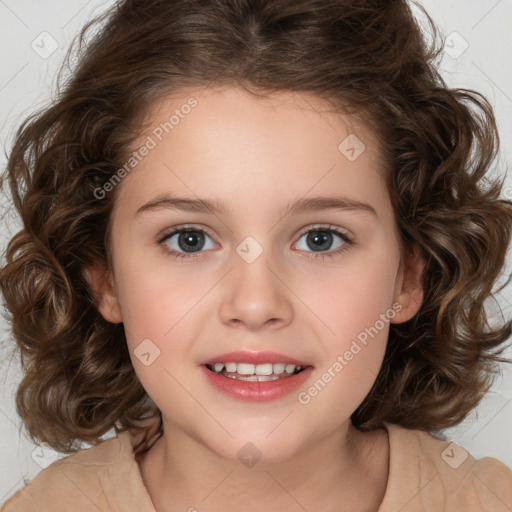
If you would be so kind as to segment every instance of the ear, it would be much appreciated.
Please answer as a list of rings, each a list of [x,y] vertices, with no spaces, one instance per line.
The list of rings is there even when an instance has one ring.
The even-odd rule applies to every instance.
[[[120,323],[123,321],[119,303],[113,282],[112,274],[100,264],[95,264],[84,269],[84,276],[90,287],[94,297],[97,302],[99,312],[108,322],[115,323]]]
[[[391,322],[394,323],[401,323],[410,320],[419,310],[423,302],[424,294],[422,281],[424,268],[426,263],[417,245],[411,250],[404,250],[402,253],[400,264],[395,283],[393,304],[398,303],[402,308],[396,308],[396,313]]]

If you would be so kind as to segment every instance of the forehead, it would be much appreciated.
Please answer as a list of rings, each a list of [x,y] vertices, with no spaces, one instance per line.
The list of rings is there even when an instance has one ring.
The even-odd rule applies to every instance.
[[[368,140],[374,148],[377,144],[377,135],[372,129],[371,123],[361,120],[365,113],[361,111],[359,116],[348,114],[340,101],[336,107],[329,101],[304,91],[270,91],[250,92],[238,85],[228,86],[219,85],[214,87],[190,87],[161,97],[153,101],[146,110],[139,132],[140,136],[134,143],[131,149],[136,148],[150,134],[159,141],[172,133],[183,131],[186,119],[191,118],[196,119],[194,124],[199,125],[201,120],[207,118],[207,123],[212,128],[222,126],[227,128],[229,124],[237,131],[250,129],[257,125],[261,128],[265,123],[269,135],[284,125],[289,129],[280,139],[286,138],[292,143],[309,130],[327,129],[340,135],[340,129],[348,134],[356,133],[362,138]]]
[[[257,195],[276,200],[307,194],[309,190],[316,193],[351,192],[355,200],[363,200],[365,195],[382,194],[384,170],[378,140],[370,128],[354,117],[338,112],[325,100],[305,93],[289,92],[276,92],[264,97],[256,96],[239,87],[220,87],[216,88],[191,88],[155,101],[148,110],[139,136],[130,149],[135,154],[145,146],[151,146],[119,187],[133,199],[148,200],[164,188],[200,197],[217,196],[232,202]]]

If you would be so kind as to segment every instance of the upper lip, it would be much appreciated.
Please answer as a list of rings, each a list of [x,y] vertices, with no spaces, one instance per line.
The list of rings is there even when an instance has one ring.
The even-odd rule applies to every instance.
[[[212,365],[220,362],[224,363],[228,362],[241,363],[247,363],[257,365],[267,363],[280,363],[293,364],[296,366],[312,366],[308,363],[286,355],[270,351],[250,352],[252,351],[237,351],[219,355],[211,358],[201,363],[203,365]]]

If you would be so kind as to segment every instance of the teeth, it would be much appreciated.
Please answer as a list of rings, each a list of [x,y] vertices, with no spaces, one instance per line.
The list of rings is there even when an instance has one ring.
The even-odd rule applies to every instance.
[[[238,363],[237,368],[237,373],[238,373],[242,375],[253,375],[255,372],[255,365],[251,364],[242,363]]]
[[[235,375],[227,375],[225,376],[236,380],[241,380],[253,382],[260,381],[258,382],[272,381],[279,380],[279,376],[260,376],[254,375],[246,376],[243,378],[236,377]]]
[[[285,366],[285,371],[290,374],[292,374],[293,373],[295,369],[295,365],[291,364],[289,364]]]
[[[236,372],[237,370],[237,363],[233,363],[227,362],[229,363],[225,363],[226,371],[229,372]]]
[[[277,363],[273,365],[273,367],[274,373],[278,375],[282,374],[285,370],[285,363]]]
[[[270,376],[273,372],[273,366],[271,363],[257,365],[255,365],[255,373],[256,375],[265,376]]]
[[[277,380],[280,378],[277,376],[259,376],[257,377],[259,382],[272,381]]]
[[[277,376],[282,374],[285,372],[290,375],[304,368],[301,366],[296,366],[292,364],[280,363],[267,363],[255,365],[248,363],[242,363],[228,362],[224,363],[218,362],[211,366],[216,373],[221,373],[224,367],[227,373],[238,373],[239,375],[264,377]],[[261,381],[270,380],[272,379],[264,378],[266,379],[256,379]],[[249,380],[257,380],[255,379],[246,379]]]

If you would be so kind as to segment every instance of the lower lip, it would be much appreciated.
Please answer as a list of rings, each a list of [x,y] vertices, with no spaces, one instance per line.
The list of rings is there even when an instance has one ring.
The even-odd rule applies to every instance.
[[[303,384],[309,377],[313,369],[312,367],[308,367],[299,373],[292,376],[273,381],[256,382],[244,381],[222,376],[211,371],[205,366],[200,366],[210,384],[219,391],[230,397],[240,400],[250,402],[261,402],[275,400],[285,396],[291,393]]]

